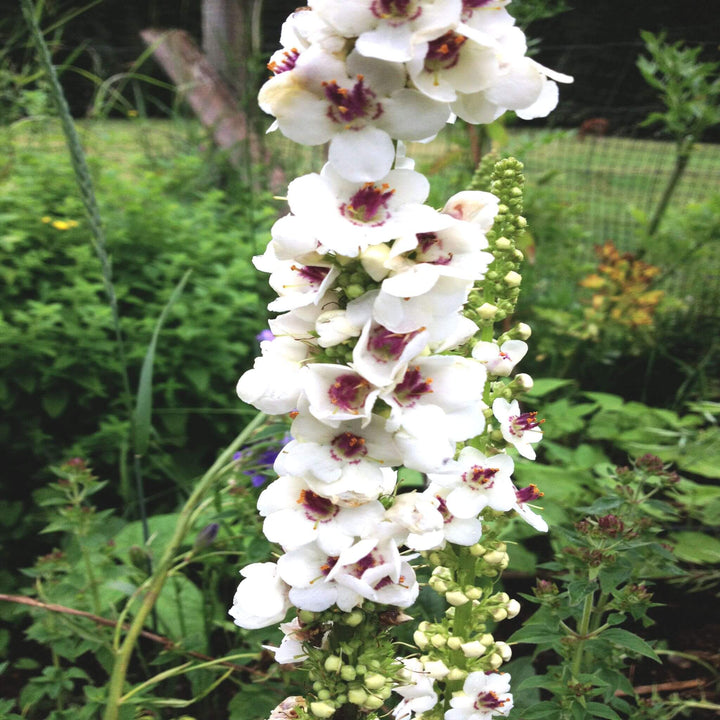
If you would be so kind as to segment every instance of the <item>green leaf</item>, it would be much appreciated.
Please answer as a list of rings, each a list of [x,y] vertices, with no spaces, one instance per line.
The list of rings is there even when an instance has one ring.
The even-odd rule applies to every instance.
[[[659,663],[661,662],[656,653],[648,643],[633,633],[619,628],[610,628],[601,633],[600,637],[616,645],[649,658]]]
[[[62,414],[68,404],[69,394],[67,390],[58,390],[42,394],[42,404],[43,408],[50,418],[57,418]]]
[[[587,710],[593,714],[593,716],[610,720],[622,720],[618,714],[608,706],[597,702],[587,702]]]
[[[552,718],[556,720],[560,715],[561,709],[556,703],[547,701],[542,701],[523,711],[523,720],[541,720],[545,718]]]
[[[551,378],[542,378],[534,381],[534,384],[532,388],[526,395],[526,397],[534,399],[539,399],[548,395],[561,388],[574,384],[574,380]]]
[[[705,564],[720,563],[720,540],[705,533],[692,531],[682,531],[680,532],[672,533],[669,538],[674,545],[673,552],[679,559],[688,562],[700,564]]]
[[[152,404],[152,387],[153,369],[157,343],[160,331],[170,309],[182,292],[192,271],[188,270],[184,275],[174,289],[169,300],[163,309],[158,319],[142,365],[138,387],[134,417],[134,428],[135,436],[133,449],[136,455],[144,455],[148,448],[151,426]]]
[[[597,588],[597,584],[586,580],[576,580],[569,583],[567,587],[569,596],[569,602],[571,606],[576,606],[583,602],[587,596],[593,593]]]

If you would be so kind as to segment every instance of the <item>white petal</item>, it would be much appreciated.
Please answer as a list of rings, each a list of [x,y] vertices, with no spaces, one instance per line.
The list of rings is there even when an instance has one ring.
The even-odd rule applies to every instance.
[[[329,151],[329,161],[341,176],[355,182],[363,182],[374,181],[384,177],[391,169],[395,153],[395,149],[391,138],[385,131],[369,126],[359,130],[346,130],[339,133],[332,138]]]

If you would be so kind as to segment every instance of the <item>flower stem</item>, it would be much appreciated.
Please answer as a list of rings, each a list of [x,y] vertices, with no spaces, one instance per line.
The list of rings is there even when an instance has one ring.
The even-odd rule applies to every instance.
[[[176,553],[190,527],[195,508],[216,480],[221,471],[237,449],[243,445],[254,431],[265,419],[265,414],[259,413],[254,418],[225,450],[201,479],[181,511],[172,537],[154,571],[143,600],[134,618],[122,643],[116,653],[108,688],[108,698],[103,720],[117,720],[122,702],[124,685],[131,656],[146,619],[155,605],[166,580]]]
[[[577,678],[581,672],[584,646],[588,634],[594,605],[593,602],[595,593],[594,592],[587,595],[584,603],[583,612],[577,633],[578,637],[574,653],[571,671],[573,678]]]

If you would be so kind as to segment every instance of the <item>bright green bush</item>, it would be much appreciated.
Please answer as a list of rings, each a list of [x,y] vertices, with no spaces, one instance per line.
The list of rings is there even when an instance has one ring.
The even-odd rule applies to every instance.
[[[246,188],[217,189],[207,171],[207,159],[196,152],[156,163],[131,177],[122,163],[106,160],[94,169],[112,264],[133,391],[155,322],[177,282],[189,268],[193,271],[186,290],[172,309],[160,337],[154,373],[154,444],[148,473],[181,483],[195,474],[242,422],[233,389],[237,378],[256,354],[255,335],[266,325],[264,289],[250,260],[266,237],[276,211],[267,199],[251,201]],[[0,437],[15,478],[29,479],[71,452],[92,457],[94,466],[116,479],[128,426],[117,348],[99,267],[69,164],[57,154],[24,148],[16,143],[10,170],[0,182],[0,383]]]

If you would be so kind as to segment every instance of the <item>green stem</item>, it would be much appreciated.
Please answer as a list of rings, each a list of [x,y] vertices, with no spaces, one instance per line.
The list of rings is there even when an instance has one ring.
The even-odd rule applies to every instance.
[[[177,551],[190,527],[191,521],[195,508],[216,480],[219,474],[236,450],[243,445],[258,426],[264,421],[266,416],[259,412],[252,421],[225,450],[201,479],[185,504],[178,518],[174,533],[154,571],[142,603],[135,616],[121,645],[117,650],[109,683],[107,704],[103,720],[117,720],[130,659],[137,640],[143,628],[145,621],[155,604],[163,587]]]
[[[90,585],[93,604],[93,612],[97,615],[102,615],[102,605],[100,599],[97,580],[95,577],[89,555],[85,546],[80,538],[78,538],[79,543],[87,577]]]
[[[57,108],[68,147],[73,168],[83,204],[86,211],[91,230],[91,239],[93,247],[101,265],[103,283],[111,310],[118,354],[120,361],[124,400],[128,416],[132,420],[132,401],[125,349],[120,323],[117,300],[112,280],[111,262],[106,249],[106,241],[91,177],[82,146],[47,46],[35,15],[35,8],[32,0],[21,0],[21,7],[26,23],[37,46],[40,63],[48,79],[52,96]]]
[[[578,628],[576,644],[571,670],[572,676],[575,680],[581,672],[584,646],[586,641],[592,616],[594,595],[594,592],[586,596],[584,604],[582,617]]]
[[[677,185],[685,171],[687,165],[692,151],[692,137],[685,139],[678,144],[676,154],[675,165],[672,173],[665,188],[662,196],[654,212],[648,228],[648,237],[654,236],[668,207]]]

